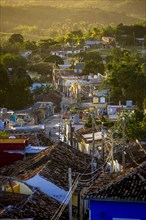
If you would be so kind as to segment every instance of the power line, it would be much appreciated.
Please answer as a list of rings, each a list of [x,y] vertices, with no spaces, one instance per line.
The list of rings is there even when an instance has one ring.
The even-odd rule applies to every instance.
[[[56,212],[55,213],[51,219],[52,220],[58,220],[61,215],[66,207],[68,203],[68,202],[72,196],[73,193],[77,187],[78,179],[78,177],[77,177],[72,186],[72,188],[71,188],[63,201]]]

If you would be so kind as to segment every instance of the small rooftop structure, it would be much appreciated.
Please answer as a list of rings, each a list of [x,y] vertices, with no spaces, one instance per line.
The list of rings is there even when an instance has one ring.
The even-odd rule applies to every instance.
[[[5,139],[0,139],[0,166],[8,165],[9,164],[13,163],[18,160],[23,158],[25,153],[25,149],[28,144],[28,139],[22,139],[12,138],[9,138]]]
[[[87,134],[83,134],[82,136],[86,143],[89,143],[93,141],[93,133],[89,133]],[[102,139],[102,132],[95,132],[94,135],[94,140],[97,141],[101,141]]]

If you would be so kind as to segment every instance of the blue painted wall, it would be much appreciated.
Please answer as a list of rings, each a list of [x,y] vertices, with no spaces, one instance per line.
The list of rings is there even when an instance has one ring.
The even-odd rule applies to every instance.
[[[91,220],[112,220],[112,218],[131,218],[135,219],[146,220],[146,203],[128,202],[123,202],[105,201],[99,201],[93,200],[91,201],[90,202]]]

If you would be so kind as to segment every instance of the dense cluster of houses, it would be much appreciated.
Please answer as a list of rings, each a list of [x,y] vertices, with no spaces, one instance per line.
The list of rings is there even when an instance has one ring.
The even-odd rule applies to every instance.
[[[39,141],[45,148],[36,153],[29,153],[22,159],[8,166],[2,166],[0,169],[0,181],[1,185],[0,192],[0,218],[5,219],[9,218],[50,219],[69,219],[68,206],[68,202],[72,197],[72,215],[77,219],[122,219],[131,220],[136,219],[146,220],[146,215],[145,211],[146,205],[146,184],[145,180],[146,176],[146,145],[135,142],[130,144],[125,150],[125,168],[119,169],[119,164],[122,164],[122,147],[113,150],[113,154],[109,154],[105,159],[96,157],[96,167],[92,168],[92,155],[80,151],[76,148],[62,142],[53,143],[46,138],[44,132],[33,132],[32,137],[29,132],[19,131],[14,131],[9,135],[17,137],[14,142],[20,141],[20,145],[22,145],[22,138],[30,144],[35,144]],[[69,192],[69,178],[68,171],[71,167],[72,177],[72,185]],[[3,147],[0,141],[0,148]]]
[[[89,111],[94,109],[94,116],[99,118],[100,114],[107,117],[109,113],[117,115],[122,108],[133,109],[130,101],[126,106],[110,106],[108,111],[107,104],[108,93],[106,90],[98,91],[98,87],[103,79],[99,74],[97,78],[91,76],[85,79],[75,78],[66,70],[60,70],[64,72],[54,72],[54,84],[60,91],[63,96],[61,104],[61,119],[63,123],[63,141],[52,142],[46,135],[44,128],[37,127],[37,130],[33,124],[33,129],[28,129],[31,125],[26,129],[22,126],[18,129],[6,129],[9,137],[0,139],[0,154],[1,158],[0,179],[0,218],[6,219],[9,218],[49,219],[53,220],[60,219],[70,219],[71,214],[75,219],[92,220],[96,219],[131,220],[146,220],[146,215],[145,211],[146,207],[146,143],[133,142],[126,144],[121,142],[115,143],[107,136],[106,131],[102,123],[97,127],[85,128],[85,121],[92,112]],[[54,103],[46,102],[37,102],[30,111],[37,112],[32,116],[40,116],[42,120],[47,120],[50,115],[53,115]],[[71,183],[69,186],[69,169],[71,169]],[[79,100],[82,96],[83,89],[85,93],[82,100]],[[71,208],[72,212],[68,212],[68,204]],[[92,102],[95,97],[97,99],[97,103]],[[14,115],[10,115],[10,119],[15,119]],[[91,92],[91,97],[86,96]]]
[[[28,112],[15,112],[2,109],[1,114],[0,127],[2,131],[6,131],[7,137],[0,138],[0,219],[46,219],[55,220],[60,219],[65,220],[69,219],[92,220],[96,219],[103,220],[146,220],[146,143],[137,141],[130,143],[120,142],[115,142],[107,135],[104,123],[85,129],[85,122],[91,115],[92,122],[101,117],[105,117],[112,121],[116,120],[120,111],[126,109],[131,111],[135,108],[130,99],[123,105],[110,105],[110,91],[104,88],[100,90],[101,84],[106,77],[98,73],[97,75],[91,74],[87,76],[81,76],[84,64],[78,62],[74,70],[68,69],[71,64],[66,61],[60,68],[53,70],[53,82],[54,88],[59,91],[62,96],[62,101],[60,104],[61,115],[60,120],[63,130],[58,134],[64,138],[55,142],[50,139],[51,137],[46,135],[45,127],[40,127],[48,118],[54,114],[54,103],[47,101],[43,102],[37,101]],[[86,42],[86,46],[97,45],[102,42],[91,42]],[[103,38],[104,43],[114,41],[114,39]],[[4,128],[4,122],[6,118],[10,122]],[[63,51],[61,51],[54,54],[61,56]],[[18,126],[20,129],[13,129]]]

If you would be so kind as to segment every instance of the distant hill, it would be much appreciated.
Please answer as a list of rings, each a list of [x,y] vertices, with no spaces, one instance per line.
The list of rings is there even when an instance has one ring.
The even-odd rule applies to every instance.
[[[27,38],[43,36],[45,37],[51,35],[62,34],[66,31],[73,29],[80,29],[85,30],[89,25],[94,24],[106,25],[123,23],[124,24],[133,24],[142,20],[146,19],[146,0],[81,0],[56,0],[52,1],[48,0],[11,0],[1,0],[1,32],[6,33],[20,33],[27,36]]]

